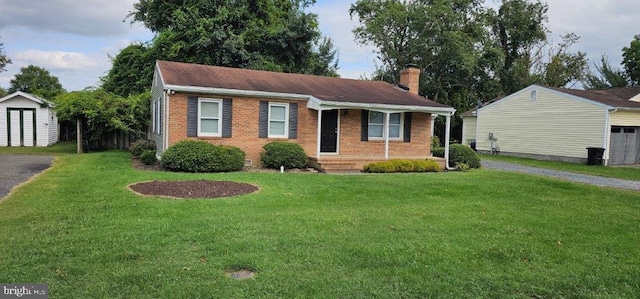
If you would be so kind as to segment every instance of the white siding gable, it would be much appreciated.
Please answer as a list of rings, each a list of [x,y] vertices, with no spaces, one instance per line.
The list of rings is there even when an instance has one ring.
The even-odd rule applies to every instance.
[[[478,113],[477,146],[478,150],[491,151],[490,132],[497,140],[497,144],[501,152],[586,158],[587,154],[586,147],[605,147],[606,125],[608,110],[605,105],[539,86],[533,85],[482,108]],[[532,91],[535,91],[535,98],[532,97]]]

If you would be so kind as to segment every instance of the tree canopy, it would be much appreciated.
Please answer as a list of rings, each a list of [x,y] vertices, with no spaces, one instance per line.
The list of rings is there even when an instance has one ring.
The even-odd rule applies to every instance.
[[[601,57],[599,65],[593,65],[598,73],[589,72],[585,77],[582,83],[586,89],[604,89],[628,86],[630,82],[626,72],[618,68],[611,66],[609,59],[604,53]]]
[[[623,59],[622,63],[628,76],[630,80],[633,85],[640,85],[640,34],[633,37],[635,38],[631,41],[629,46],[622,49],[623,55],[622,53]]]
[[[44,97],[46,99],[50,100],[60,94],[65,92],[57,77],[50,74],[48,70],[34,65],[30,65],[21,68],[19,73],[10,81],[10,86],[7,92],[12,93],[17,91],[21,91]]]
[[[316,16],[303,10],[316,2],[307,0],[230,1],[186,0],[140,0],[129,15],[133,22],[140,22],[157,35],[149,44],[132,44],[114,57],[112,69],[103,80],[103,87],[107,90],[124,96],[146,90],[151,86],[151,76],[153,72],[153,62],[158,59],[212,65],[331,76],[337,76],[337,53],[330,38],[321,38]]]
[[[476,0],[403,1],[399,0],[358,0],[350,7],[350,14],[359,20],[361,25],[353,30],[358,43],[375,46],[381,63],[373,77],[394,83],[398,81],[399,70],[410,64],[417,64],[422,70],[420,92],[432,99],[455,107],[460,113],[466,111],[480,99],[485,100],[512,93],[534,83],[562,87],[582,79],[586,71],[587,62],[585,53],[572,53],[569,48],[578,41],[578,37],[572,33],[561,36],[561,41],[555,45],[547,36],[547,5],[539,1],[515,0],[504,0],[497,11],[483,6],[484,1]]]

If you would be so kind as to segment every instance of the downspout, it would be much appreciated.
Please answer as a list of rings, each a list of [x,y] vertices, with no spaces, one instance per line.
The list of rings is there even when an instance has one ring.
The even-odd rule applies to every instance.
[[[609,161],[610,149],[610,131],[611,133],[610,124],[610,117],[611,113],[615,113],[619,109],[615,108],[611,110],[608,109],[604,111],[606,111],[605,119],[604,136],[603,145],[603,149],[604,147],[606,152],[605,156],[608,157],[604,159],[604,165],[607,166]]]
[[[446,115],[445,140],[445,149],[444,153],[445,163],[445,168],[448,170],[453,170],[456,168],[451,168],[449,165],[449,150],[450,130],[450,125],[451,127],[450,120],[453,113],[450,113]]]
[[[388,160],[389,154],[389,133],[388,135],[389,123],[390,114],[389,112],[385,112],[384,114],[385,118],[384,117],[383,136],[385,144],[385,150],[384,155],[385,153],[385,160]]]
[[[320,159],[321,143],[321,127],[322,115],[322,111],[320,108],[318,111],[317,134],[317,140],[316,157],[318,161]]]

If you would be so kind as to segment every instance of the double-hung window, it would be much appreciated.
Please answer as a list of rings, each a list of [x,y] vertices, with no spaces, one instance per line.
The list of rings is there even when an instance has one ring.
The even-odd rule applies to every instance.
[[[383,134],[385,114],[381,112],[373,111],[369,111],[368,134],[369,139],[383,139]],[[389,139],[401,139],[402,135],[402,122],[403,118],[401,113],[391,113],[389,116],[389,122],[388,133]]]
[[[198,136],[212,136],[217,137],[221,136],[221,128],[222,106],[222,100],[216,99],[200,98],[198,102]]]
[[[268,138],[288,138],[289,108],[289,104],[283,103],[269,103],[268,120],[269,123],[268,128]]]

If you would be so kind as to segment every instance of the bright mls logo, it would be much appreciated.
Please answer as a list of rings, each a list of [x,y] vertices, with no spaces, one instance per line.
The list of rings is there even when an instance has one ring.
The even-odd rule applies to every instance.
[[[48,298],[48,284],[0,284],[0,299],[13,299],[17,298],[24,299],[44,299]]]

